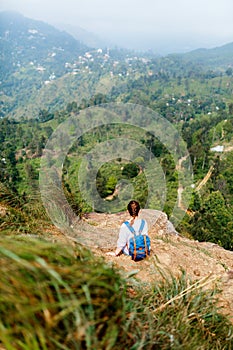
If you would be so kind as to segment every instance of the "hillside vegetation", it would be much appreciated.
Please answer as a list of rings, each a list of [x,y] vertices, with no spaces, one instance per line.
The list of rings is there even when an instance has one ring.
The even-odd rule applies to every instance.
[[[199,50],[183,55],[171,55],[160,57],[118,49],[90,48],[82,44],[69,35],[41,22],[31,20],[17,14],[0,13],[0,42],[1,46],[0,67],[0,242],[1,279],[0,286],[0,345],[8,350],[69,349],[195,349],[233,349],[232,315],[233,187],[232,183],[233,161],[233,87],[232,44],[210,50]],[[123,256],[116,259],[105,257],[107,248],[114,249],[116,237],[110,234],[118,231],[128,197],[130,193],[145,208],[161,211],[171,221],[182,214],[176,229],[180,235],[161,234],[156,226],[151,229],[153,249],[151,258],[137,264]],[[98,112],[95,119],[91,119],[93,109],[107,105],[116,106],[125,105],[142,107],[164,120],[175,129],[170,147],[148,129],[126,123],[130,118],[126,108],[121,123],[112,123],[112,113],[106,115],[107,124],[98,123]],[[50,203],[60,221],[53,220],[44,206],[39,179],[42,160],[53,134],[59,136],[48,158],[47,186]],[[101,246],[83,247],[78,236],[97,238],[103,228],[110,231]],[[63,196],[50,195],[50,174],[63,156],[59,181],[53,181]],[[77,126],[83,115],[94,123],[75,139]],[[182,188],[180,177],[183,168],[190,170],[192,183]],[[157,166],[156,170],[146,167],[152,157]],[[183,152],[177,134],[185,141],[187,152]],[[72,137],[68,138],[64,125],[69,122]],[[94,158],[102,144],[102,159]],[[173,145],[175,150],[181,148],[178,158],[173,157]],[[136,149],[127,154],[131,144],[137,144]],[[73,143],[64,156],[64,149],[68,146],[71,138]],[[96,202],[92,196],[94,188],[99,198]],[[170,129],[163,128],[159,134],[166,135]],[[156,174],[157,188],[151,191]],[[148,121],[145,116],[135,115],[144,122]],[[60,198],[65,199],[62,203],[55,202]],[[104,202],[103,209],[97,206]],[[82,194],[84,185],[86,198]]]
[[[46,143],[59,125],[71,117],[79,118],[80,114],[89,108],[108,103],[119,103],[140,105],[150,109],[170,122],[175,127],[186,143],[192,165],[193,177],[192,197],[186,214],[178,229],[188,236],[203,241],[211,241],[231,250],[233,246],[232,210],[233,198],[231,175],[232,161],[233,115],[233,103],[232,99],[233,83],[232,68],[227,60],[232,49],[231,44],[216,49],[195,51],[184,55],[172,55],[160,58],[147,55],[138,55],[124,50],[90,49],[83,46],[68,35],[40,22],[27,19],[19,15],[2,13],[1,42],[3,46],[1,86],[2,110],[0,142],[0,179],[6,191],[11,191],[18,196],[17,200],[25,205],[38,195],[38,181],[41,156]],[[186,194],[179,185],[179,172],[171,153],[160,140],[149,133],[142,135],[141,131],[129,130],[123,125],[119,128],[110,125],[106,128],[100,126],[89,131],[73,144],[64,161],[62,180],[67,199],[75,212],[80,216],[93,210],[83,199],[77,182],[80,162],[84,155],[99,144],[118,137],[134,140],[150,151],[158,162],[164,175],[167,192],[166,199],[163,204],[156,192],[150,201],[149,208],[156,209],[162,208],[170,218],[179,191],[179,208],[183,210],[182,202]],[[139,153],[132,156],[131,161],[120,158],[108,162],[99,169],[96,179],[97,190],[101,198],[112,200],[112,210],[116,211],[119,196],[124,194],[118,184],[127,183],[134,188],[134,195],[144,206],[148,193],[148,185],[146,181],[144,170],[146,158]],[[35,58],[31,42],[38,46],[39,55]],[[219,57],[211,70],[208,62],[214,57]],[[16,75],[19,83],[26,86],[17,90]],[[59,47],[60,53],[53,52],[54,47]],[[215,146],[222,147],[220,152],[215,150]],[[6,69],[5,64],[11,64],[10,68]],[[198,57],[204,62],[200,65]],[[43,76],[49,73],[51,78]],[[6,54],[10,52],[11,47],[10,59]],[[62,41],[66,46],[60,47]]]

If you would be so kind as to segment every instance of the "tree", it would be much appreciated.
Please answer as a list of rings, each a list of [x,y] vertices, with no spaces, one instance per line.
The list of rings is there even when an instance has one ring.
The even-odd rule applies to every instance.
[[[116,177],[111,175],[108,179],[106,185],[106,190],[107,194],[111,195],[114,191],[117,183],[117,179]]]
[[[225,73],[226,73],[227,76],[232,76],[233,74],[233,69],[230,67],[228,67]]]
[[[40,109],[39,113],[38,114],[38,118],[39,122],[43,123],[48,121],[54,118],[54,115],[47,110],[45,109]]]
[[[137,176],[139,172],[139,168],[137,164],[133,163],[130,163],[125,165],[122,171],[122,175],[128,179],[132,178]]]
[[[213,192],[207,197],[204,201],[199,211],[195,213],[194,217],[191,220],[192,227],[191,232],[194,238],[200,241],[207,241],[212,242],[218,244],[226,249],[233,250],[233,224],[232,226],[233,219],[232,210],[227,207],[223,195],[218,191]]]
[[[67,112],[69,113],[73,112],[77,112],[78,110],[77,102],[73,101],[73,102],[68,103],[66,109]]]
[[[229,106],[229,115],[232,116],[233,114],[233,103],[230,103]]]

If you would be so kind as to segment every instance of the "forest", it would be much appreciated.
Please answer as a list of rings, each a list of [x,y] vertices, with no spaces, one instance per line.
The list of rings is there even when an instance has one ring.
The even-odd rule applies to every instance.
[[[1,118],[1,161],[0,178],[3,192],[17,194],[17,201],[25,203],[30,202],[39,196],[38,182],[41,156],[46,143],[56,128],[71,116],[78,115],[83,111],[102,104],[115,103],[134,104],[148,107],[168,120],[178,130],[186,144],[192,164],[195,187],[192,192],[191,199],[185,215],[178,228],[183,234],[201,241],[210,241],[218,244],[232,251],[233,226],[232,208],[233,202],[232,171],[233,103],[231,99],[233,86],[233,78],[231,71],[219,72],[201,72],[193,67],[191,72],[186,69],[178,70],[177,65],[173,72],[173,64],[169,64],[166,59],[166,69],[160,69],[160,73],[150,76],[146,73],[133,81],[128,78],[118,86],[113,86],[109,94],[98,93],[88,100],[83,98],[80,104],[76,101],[69,102],[64,109],[60,109],[53,112],[47,109],[40,109],[37,118],[16,120],[9,117]],[[80,161],[95,145],[115,138],[120,135],[129,139],[133,139],[147,147],[158,161],[166,178],[167,196],[163,209],[169,217],[177,197],[178,175],[172,155],[159,139],[148,133],[136,132],[123,125],[119,128],[114,126],[110,127],[97,127],[81,136],[71,147],[66,157],[63,168],[63,185],[68,201],[79,216],[94,209],[83,200],[77,184]],[[143,161],[138,154],[130,162],[123,159],[116,159],[101,166],[96,176],[96,188],[101,198],[111,197],[114,212],[114,202],[117,209],[116,185],[121,181],[127,180],[134,186],[134,196],[144,205],[148,194],[148,190],[143,170]],[[149,207],[157,209],[160,204],[155,194],[154,198]],[[150,64],[150,70],[155,71],[157,63]],[[216,146],[222,146],[222,152],[212,150]],[[201,183],[209,172],[208,180],[205,184]],[[3,228],[5,218],[1,218],[2,224]]]
[[[54,131],[69,118],[76,117],[98,106],[114,103],[139,106],[149,109],[166,120],[175,128],[186,144],[192,167],[193,177],[193,186],[189,202],[185,209],[185,214],[177,229],[184,235],[202,241],[211,241],[229,250],[233,249],[232,207],[233,203],[232,170],[233,104],[232,96],[233,86],[233,70],[230,62],[232,43],[216,49],[198,50],[187,54],[158,57],[145,53],[136,54],[127,50],[93,49],[77,44],[73,51],[73,39],[66,38],[66,47],[59,51],[65,56],[58,56],[50,44],[62,45],[62,39],[54,28],[29,21],[27,26],[29,34],[14,34],[13,38],[4,36],[2,41],[5,46],[6,59],[10,53],[8,48],[14,43],[14,56],[4,62],[11,65],[10,69],[2,65],[1,70],[1,92],[0,177],[3,201],[14,197],[18,206],[31,206],[34,200],[38,206],[40,160],[47,143]],[[62,180],[67,199],[74,211],[81,216],[93,210],[93,206],[85,201],[77,184],[80,164],[83,157],[98,145],[120,136],[137,142],[150,151],[158,163],[165,178],[166,198],[163,202],[158,191],[150,193],[144,169],[146,160],[140,154],[132,156],[128,161],[120,156],[102,165],[96,173],[95,186],[101,199],[111,202],[111,211],[124,210],[124,206],[119,206],[119,195],[124,197],[124,183],[134,187],[133,195],[145,206],[150,194],[149,208],[162,209],[172,221],[172,211],[176,201],[179,184],[177,165],[170,150],[165,147],[162,140],[147,131],[129,130],[124,123],[119,127],[110,125],[96,127],[80,136],[69,150],[64,160]],[[28,35],[38,47],[40,55],[36,58],[27,43]],[[38,34],[44,32],[50,38],[45,46]],[[25,51],[17,50],[19,37],[25,47]],[[1,227],[7,231],[6,217],[1,217]],[[19,217],[16,221],[20,231],[25,229]],[[18,28],[23,24],[17,16]],[[75,58],[75,52],[79,53],[79,59]],[[15,67],[14,60],[21,62]],[[17,215],[14,209],[11,215]]]
[[[118,48],[92,48],[75,39],[69,34],[43,22],[33,20],[16,13],[2,12],[0,16],[0,254],[1,269],[0,290],[0,348],[5,350],[45,350],[140,349],[231,350],[233,345],[232,306],[233,198],[233,43],[210,49],[200,49],[182,54],[157,55],[151,52],[139,52]],[[159,213],[174,225],[177,234],[160,234],[157,225],[151,226],[152,255],[140,262],[133,262],[126,256],[113,257],[106,254],[111,236],[125,212],[128,201],[133,198],[138,200],[143,208]],[[103,230],[104,248],[96,243]],[[106,217],[114,218],[115,228],[112,221],[107,225]],[[85,244],[90,238],[95,241],[93,246]],[[71,237],[75,223],[79,230]],[[79,241],[78,233],[87,240]]]

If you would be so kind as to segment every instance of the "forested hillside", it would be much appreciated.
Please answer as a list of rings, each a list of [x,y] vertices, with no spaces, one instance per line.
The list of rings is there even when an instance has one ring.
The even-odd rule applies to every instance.
[[[232,349],[233,220],[233,78],[232,43],[215,49],[201,49],[185,54],[157,57],[152,54],[104,47],[91,48],[47,24],[26,18],[16,13],[0,13],[0,254],[1,268],[0,291],[0,349],[46,350],[69,349],[188,349],[193,350]],[[151,242],[151,255],[136,263],[127,256],[111,254],[115,247],[120,225],[127,217],[126,206],[132,197],[140,202],[149,227]]]
[[[87,48],[69,35],[41,22],[31,20],[17,14],[2,13],[0,30],[1,50],[1,94],[0,173],[2,201],[11,205],[15,208],[20,208],[39,196],[38,182],[41,156],[46,143],[53,132],[60,124],[72,116],[77,116],[89,107],[97,106],[106,103],[127,103],[144,106],[159,114],[175,127],[186,143],[193,169],[193,183],[191,199],[185,215],[178,228],[183,234],[196,239],[213,241],[232,251],[233,245],[233,190],[231,177],[233,160],[232,146],[233,134],[233,103],[232,44],[209,50],[198,50],[182,55],[169,55],[165,57],[155,57],[150,54],[137,53],[124,50],[110,50],[106,48]],[[83,156],[97,144],[119,136],[135,140],[148,148],[156,158],[166,178],[167,195],[163,208],[169,218],[177,198],[177,191],[183,191],[179,186],[177,166],[169,151],[159,140],[148,133],[142,134],[130,131],[122,126],[121,130],[113,126],[109,130],[99,127],[86,133],[70,148],[63,165],[63,187],[69,202],[78,215],[82,215],[94,209],[84,201],[77,185],[80,162]],[[135,196],[145,205],[148,192],[143,166],[145,159],[135,156],[133,160],[118,159],[108,162],[99,169],[96,181],[97,190],[101,198],[112,201],[116,211],[118,198],[121,194],[118,184],[123,181],[132,184]],[[17,218],[16,229],[25,230],[21,220],[27,222],[27,214],[22,218]],[[151,208],[158,208],[160,201],[155,194],[150,203]],[[1,227],[7,231],[6,217],[0,217]],[[11,215],[22,215],[14,210]],[[182,197],[179,206],[182,211]],[[11,221],[11,216],[7,220]]]

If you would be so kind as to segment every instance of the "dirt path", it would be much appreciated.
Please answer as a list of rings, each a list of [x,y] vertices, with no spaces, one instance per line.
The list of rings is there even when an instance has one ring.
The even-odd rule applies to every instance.
[[[207,183],[211,176],[214,169],[214,165],[210,166],[210,168],[208,172],[198,185],[196,188],[196,191],[200,191],[203,186]],[[226,146],[228,147],[224,147],[223,154],[224,156],[224,153],[233,151],[233,146]]]
[[[228,152],[233,151],[233,146],[228,146],[224,148],[224,152]]]
[[[205,176],[201,181],[196,188],[196,191],[200,191],[203,186],[207,183],[211,176],[214,169],[214,166],[211,166],[209,170]]]
[[[178,187],[177,194],[178,202],[177,206],[182,210],[185,211],[187,210],[187,207],[183,205],[182,196],[182,194],[184,190],[183,186],[180,182]],[[179,172],[183,171],[182,170],[182,163],[188,159],[189,155],[186,155],[184,156],[178,160],[178,164],[176,164],[176,170]]]

